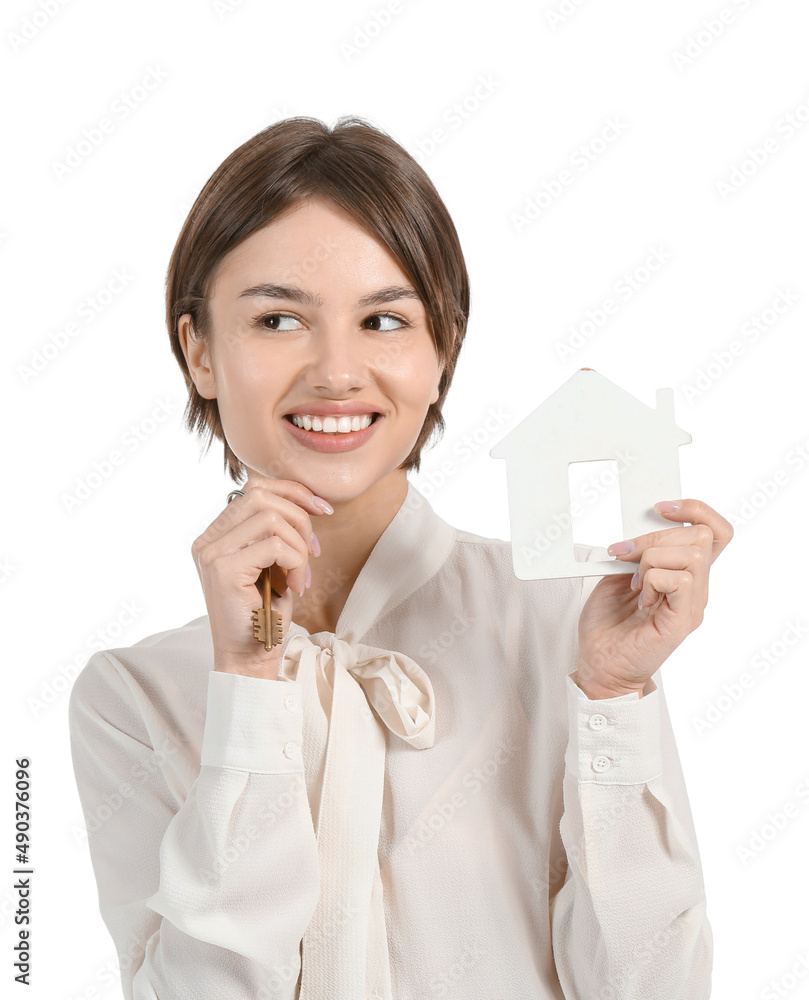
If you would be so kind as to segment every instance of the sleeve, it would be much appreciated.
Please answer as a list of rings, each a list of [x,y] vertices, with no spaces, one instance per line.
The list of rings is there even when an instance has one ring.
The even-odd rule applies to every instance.
[[[128,1000],[219,1000],[223,997],[292,1000],[297,996],[302,938],[317,903],[319,884],[317,844],[304,779],[302,753],[303,710],[301,685],[295,681],[265,679],[210,671],[200,765],[184,799],[167,760],[181,757],[170,733],[160,740],[148,735],[159,728],[144,721],[144,693],[113,654],[96,652],[77,679],[70,697],[69,722],[74,771],[86,825],[101,914],[117,948],[124,997]]]
[[[708,921],[701,863],[686,787],[660,677],[656,671],[641,696],[630,694],[608,699],[589,700],[570,675],[565,676],[569,731],[563,782],[564,810],[559,828],[568,862],[565,881],[551,901],[552,942],[556,967],[565,1000],[701,1000],[710,996],[713,952],[712,930]]]

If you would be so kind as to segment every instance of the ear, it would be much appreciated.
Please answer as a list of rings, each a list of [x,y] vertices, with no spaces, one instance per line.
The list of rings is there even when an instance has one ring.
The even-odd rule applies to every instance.
[[[178,336],[189,370],[198,392],[204,398],[211,399],[216,398],[215,376],[209,362],[208,343],[194,332],[191,314],[186,313],[181,316],[178,322]]]

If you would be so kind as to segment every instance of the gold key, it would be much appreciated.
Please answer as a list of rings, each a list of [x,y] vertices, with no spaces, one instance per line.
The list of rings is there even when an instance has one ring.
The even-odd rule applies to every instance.
[[[280,599],[283,596],[271,587],[269,568],[265,568],[262,572],[261,578],[263,595],[263,607],[253,610],[252,615],[254,639],[263,643],[266,651],[283,642],[283,623],[281,614],[271,608],[271,594]],[[269,620],[269,628],[266,627]]]

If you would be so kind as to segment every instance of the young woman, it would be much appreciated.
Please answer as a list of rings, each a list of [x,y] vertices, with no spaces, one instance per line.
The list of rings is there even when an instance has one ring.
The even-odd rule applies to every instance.
[[[444,429],[441,411],[464,337],[470,305],[467,273],[454,224],[427,175],[394,140],[360,119],[345,117],[332,130],[313,118],[288,118],[260,132],[230,155],[206,183],[181,231],[167,273],[167,318],[172,347],[189,388],[188,425],[220,440],[236,490],[192,548],[208,613],[186,625],[92,657],[76,681],[70,700],[71,745],[103,917],[119,952],[124,995],[138,1000],[249,997],[319,1000],[432,997],[693,1000],[709,996],[712,949],[700,860],[686,791],[658,671],[667,656],[702,622],[711,564],[733,536],[729,522],[700,500],[657,506],[674,526],[603,549],[577,546],[579,557],[637,560],[637,576],[607,575],[594,588],[577,579],[520,582],[513,573],[509,543],[454,528],[437,515],[406,478],[433,433]],[[261,605],[260,574],[269,567],[283,641],[267,650],[254,636],[252,613]]]

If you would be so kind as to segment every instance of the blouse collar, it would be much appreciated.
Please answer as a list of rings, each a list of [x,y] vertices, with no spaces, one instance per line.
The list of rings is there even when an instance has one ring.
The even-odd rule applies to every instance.
[[[437,572],[448,556],[456,538],[456,529],[440,517],[414,485],[408,479],[408,490],[403,503],[376,543],[353,585],[336,625],[334,635],[349,643],[359,642],[378,618],[386,613],[423,585]],[[282,655],[294,634],[314,635],[293,620],[289,624],[283,640]]]

